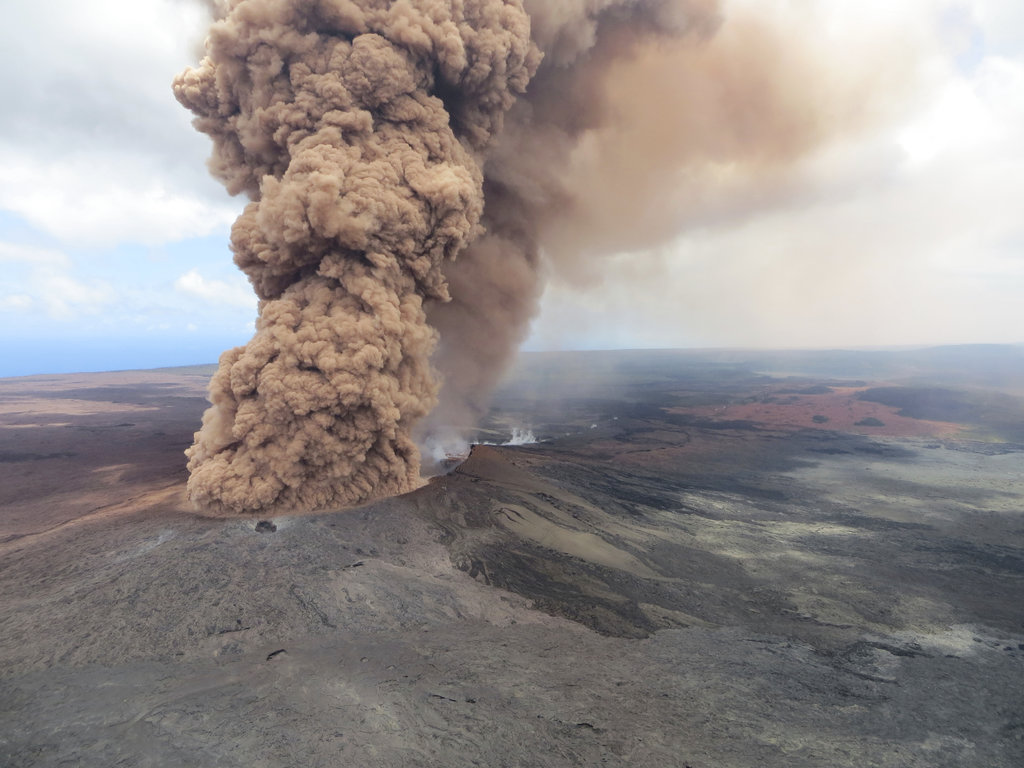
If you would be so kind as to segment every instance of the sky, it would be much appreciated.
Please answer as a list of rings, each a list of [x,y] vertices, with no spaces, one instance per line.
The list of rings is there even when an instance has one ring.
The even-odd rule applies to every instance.
[[[730,0],[725,11],[771,13],[782,22],[801,16],[791,34],[821,36],[822,66],[840,74],[873,65],[885,90],[887,73],[902,80],[894,108],[860,128],[823,143],[793,168],[783,189],[727,214],[693,218],[677,236],[649,251],[614,253],[584,285],[553,275],[526,347],[533,349],[656,347],[862,347],[973,343],[1024,343],[1024,4],[1016,0],[869,0]],[[192,129],[189,114],[172,97],[173,76],[198,60],[207,23],[201,3],[191,0],[6,0],[0,46],[0,376],[213,363],[222,349],[246,342],[252,332],[257,302],[228,249],[229,229],[245,201],[229,196],[205,171],[210,141]]]

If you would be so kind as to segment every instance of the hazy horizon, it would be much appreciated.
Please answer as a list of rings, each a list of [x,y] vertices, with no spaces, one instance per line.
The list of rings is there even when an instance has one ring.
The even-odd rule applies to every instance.
[[[152,339],[136,339],[135,344],[109,343],[100,347],[81,346],[65,348],[62,354],[33,354],[27,349],[22,357],[0,359],[0,379],[36,376],[126,372],[198,367],[216,367],[218,354],[226,348],[208,341],[206,349],[218,348],[213,357],[201,357],[194,347],[182,347],[171,350],[152,346]],[[1024,353],[1024,342],[980,342],[947,344],[810,347],[711,347],[584,347],[553,349],[526,345],[520,351],[521,356],[598,352],[677,352],[709,355],[714,354],[791,354],[920,352],[934,350],[1018,349]],[[95,353],[98,349],[103,353],[99,358]]]

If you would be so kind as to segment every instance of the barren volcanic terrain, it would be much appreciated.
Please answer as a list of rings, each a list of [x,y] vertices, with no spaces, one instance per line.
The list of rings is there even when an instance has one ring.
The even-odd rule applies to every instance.
[[[7,766],[569,766],[849,766],[1018,768],[1024,757],[1024,351],[1014,347],[966,347],[902,352],[831,353],[639,352],[526,355],[497,397],[465,462],[411,493],[349,510],[265,520],[202,518],[184,503],[184,455],[204,407],[203,388],[212,368],[0,379],[0,764]],[[507,446],[514,429],[538,442]]]

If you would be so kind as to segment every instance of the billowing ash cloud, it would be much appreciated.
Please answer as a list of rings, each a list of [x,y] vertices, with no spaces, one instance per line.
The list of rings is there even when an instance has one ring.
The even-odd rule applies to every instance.
[[[232,249],[261,300],[255,336],[246,346],[225,352],[210,386],[211,405],[189,453],[189,495],[201,509],[236,514],[343,506],[407,490],[420,482],[417,441],[472,426],[535,313],[545,270],[588,272],[591,258],[638,237],[647,246],[679,229],[671,190],[696,157],[770,167],[812,146],[821,131],[814,110],[787,91],[771,97],[773,61],[793,61],[756,33],[731,35],[723,52],[712,47],[719,25],[717,3],[703,0],[211,0],[216,13],[203,62],[175,79],[175,94],[215,143],[210,168],[232,193],[246,193],[252,200],[232,230]],[[714,112],[706,119],[687,115],[687,99]],[[615,110],[620,96],[635,114],[624,122]],[[651,130],[646,121],[664,121],[664,131]]]
[[[409,489],[419,480],[419,459],[410,430],[436,403],[437,382],[429,364],[437,333],[426,323],[424,300],[445,301],[449,295],[441,264],[457,256],[477,234],[484,204],[480,155],[517,93],[523,92],[540,58],[529,37],[529,20],[519,4],[479,0],[460,2],[351,2],[347,0],[237,0],[211,29],[204,62],[175,79],[176,98],[198,115],[196,126],[214,139],[213,173],[234,193],[246,192],[252,199],[231,232],[236,263],[248,274],[262,302],[253,340],[224,354],[210,386],[211,405],[189,453],[189,495],[200,508],[231,513],[344,505]]]

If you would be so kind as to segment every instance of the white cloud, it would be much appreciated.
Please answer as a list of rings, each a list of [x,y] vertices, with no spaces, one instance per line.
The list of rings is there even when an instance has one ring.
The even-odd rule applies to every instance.
[[[1024,5],[1018,0],[973,0],[969,4],[991,48],[1000,53],[1009,50],[1019,57],[1021,53],[1021,46],[1024,41]]]
[[[4,70],[15,74],[0,82],[4,110],[0,117],[0,209],[12,211],[36,227],[71,245],[107,246],[128,242],[156,244],[200,236],[226,227],[242,208],[206,173],[204,162],[211,144],[189,126],[190,116],[174,99],[170,85],[175,74],[197,60],[196,42],[201,39],[207,25],[200,3],[181,0],[97,0],[87,3],[59,0],[42,5],[28,0],[11,0],[5,7],[0,39]]]
[[[30,246],[14,243],[0,242],[0,263],[19,263],[23,265],[36,266],[48,265],[67,269],[70,265],[70,260],[65,253],[54,249]]]
[[[89,246],[101,246],[129,242],[155,245],[208,234],[218,230],[226,230],[239,212],[239,205],[229,200],[215,206],[188,190],[168,188],[158,171],[151,171],[142,158],[104,153],[64,157],[42,161],[0,146],[0,208],[15,212],[31,224],[65,242]]]
[[[175,288],[184,293],[200,299],[204,301],[244,308],[250,308],[255,312],[257,299],[247,281],[240,274],[232,281],[211,280],[203,277],[196,269],[192,269],[177,279],[175,283]]]
[[[116,292],[107,282],[95,279],[79,279],[72,276],[73,261],[61,251],[0,242],[0,262],[7,265],[0,280],[0,306],[7,311],[29,311],[38,307],[50,319],[67,320],[86,314],[94,314],[116,299]]]
[[[31,308],[34,303],[32,297],[25,294],[8,294],[6,295],[0,295],[0,311],[9,312],[22,312]]]
[[[35,288],[38,296],[51,318],[64,320],[71,319],[82,314],[95,314],[116,299],[115,292],[109,284],[99,280],[79,281],[66,274],[54,271],[43,271],[35,276]]]
[[[993,140],[998,132],[998,126],[990,110],[971,83],[963,79],[957,79],[948,83],[932,106],[903,130],[899,142],[913,163],[921,165],[929,163],[944,152],[973,148]]]

